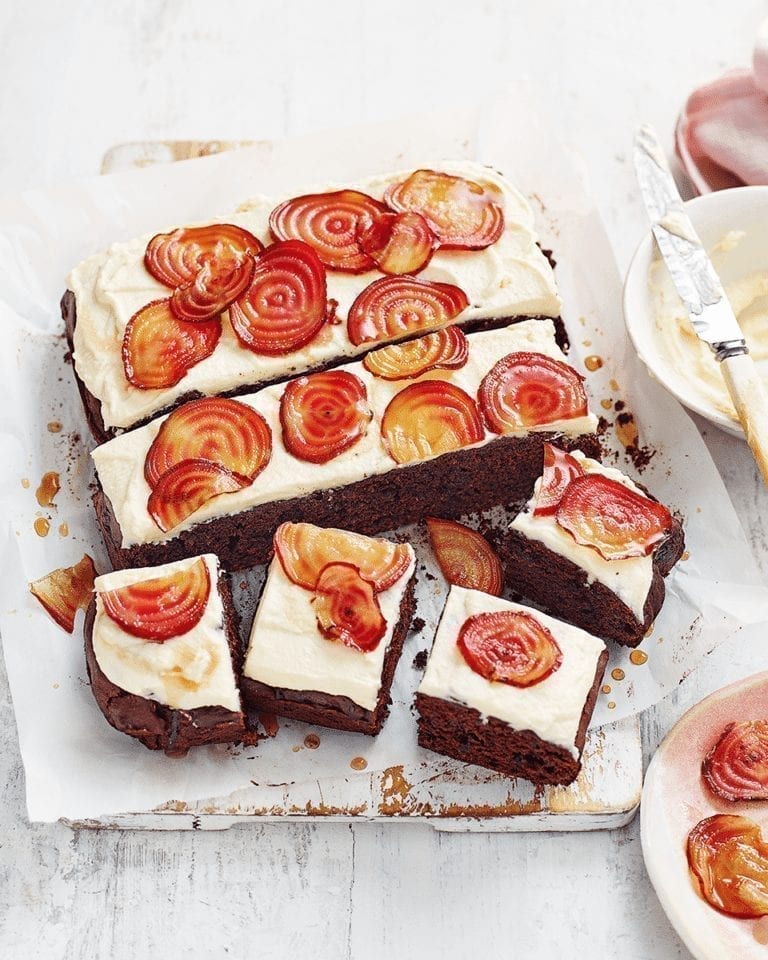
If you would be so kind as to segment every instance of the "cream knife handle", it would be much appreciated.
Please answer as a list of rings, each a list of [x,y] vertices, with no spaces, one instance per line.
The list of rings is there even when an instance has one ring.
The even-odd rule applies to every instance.
[[[721,363],[722,374],[744,430],[745,436],[766,483],[768,486],[768,393],[752,359],[747,353],[724,358]]]

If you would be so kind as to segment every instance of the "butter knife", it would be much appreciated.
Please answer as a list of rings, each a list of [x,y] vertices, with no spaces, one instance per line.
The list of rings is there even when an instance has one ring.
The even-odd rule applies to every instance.
[[[651,126],[645,125],[636,133],[633,157],[637,178],[656,242],[697,335],[710,346],[717,360],[749,445],[764,479],[768,485],[768,393],[751,357],[746,342],[718,276],[687,214],[657,137]]]

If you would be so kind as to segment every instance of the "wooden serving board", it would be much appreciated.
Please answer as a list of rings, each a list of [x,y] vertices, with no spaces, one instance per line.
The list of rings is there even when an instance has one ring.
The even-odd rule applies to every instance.
[[[226,829],[235,824],[257,820],[426,822],[441,831],[475,831],[524,832],[554,830],[580,831],[617,828],[631,821],[639,805],[642,786],[642,752],[639,717],[631,717],[588,732],[580,778],[568,787],[553,787],[537,790],[527,781],[514,780],[478,767],[438,757],[416,765],[396,765],[364,775],[270,785],[253,783],[231,795],[191,803],[171,802],[157,808],[83,821],[67,821],[75,828],[196,829],[213,830]],[[200,156],[249,145],[248,141],[173,141],[122,144],[111,148],[102,160],[102,174]]]

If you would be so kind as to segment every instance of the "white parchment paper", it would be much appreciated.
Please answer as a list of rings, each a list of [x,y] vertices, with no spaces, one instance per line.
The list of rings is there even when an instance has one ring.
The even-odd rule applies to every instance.
[[[689,556],[667,581],[668,599],[651,635],[642,644],[648,663],[635,667],[621,648],[613,648],[607,674],[618,666],[626,673],[597,704],[595,725],[640,712],[677,685],[709,650],[743,626],[768,621],[768,596],[721,480],[697,431],[681,407],[647,376],[625,337],[620,301],[620,281],[606,237],[593,204],[560,148],[528,107],[529,93],[519,90],[477,107],[452,105],[444,114],[258,146],[234,153],[49,187],[0,200],[0,320],[3,336],[0,364],[4,401],[0,410],[0,446],[4,463],[0,479],[0,625],[25,770],[29,816],[32,820],[83,819],[114,813],[149,810],[165,801],[223,797],[250,782],[277,783],[356,775],[349,761],[364,756],[369,771],[431,757],[417,747],[410,701],[421,674],[412,664],[416,652],[429,648],[445,590],[418,529],[408,528],[420,555],[419,615],[425,626],[409,638],[395,679],[393,713],[376,740],[319,729],[320,748],[305,749],[306,725],[282,720],[277,736],[251,748],[210,747],[193,751],[182,761],[170,761],[111,729],[99,714],[86,681],[79,614],[74,637],[61,632],[27,591],[29,582],[90,552],[100,572],[108,569],[90,506],[90,442],[65,350],[58,304],[68,271],[77,261],[117,240],[228,212],[254,192],[278,193],[329,180],[340,182],[389,169],[466,157],[490,163],[516,181],[531,198],[538,215],[543,245],[553,249],[574,359],[600,355],[604,366],[586,379],[595,410],[612,420],[618,400],[634,415],[642,444],[656,451],[639,479],[684,518]],[[54,509],[40,509],[33,492],[46,470],[59,470],[63,484]],[[51,533],[42,539],[32,529],[37,515],[50,517]],[[605,438],[613,445],[620,465],[634,472],[610,428]],[[243,599],[246,609],[261,574],[250,575]],[[48,422],[61,421],[61,433],[48,432]]]

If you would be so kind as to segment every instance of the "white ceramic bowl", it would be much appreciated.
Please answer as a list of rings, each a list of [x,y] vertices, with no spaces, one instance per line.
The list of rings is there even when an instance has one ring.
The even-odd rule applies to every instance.
[[[725,284],[758,271],[768,272],[768,185],[736,188],[702,195],[685,203],[686,210],[705,247],[709,250],[731,231],[743,231],[745,235],[733,249],[723,256],[719,266],[721,278]],[[696,381],[671,364],[662,350],[652,322],[652,303],[648,281],[650,268],[658,254],[653,236],[650,231],[639,245],[630,265],[625,282],[623,302],[626,326],[637,353],[655,378],[684,405],[729,433],[743,437],[741,426],[715,407],[703,392],[698,389]]]

